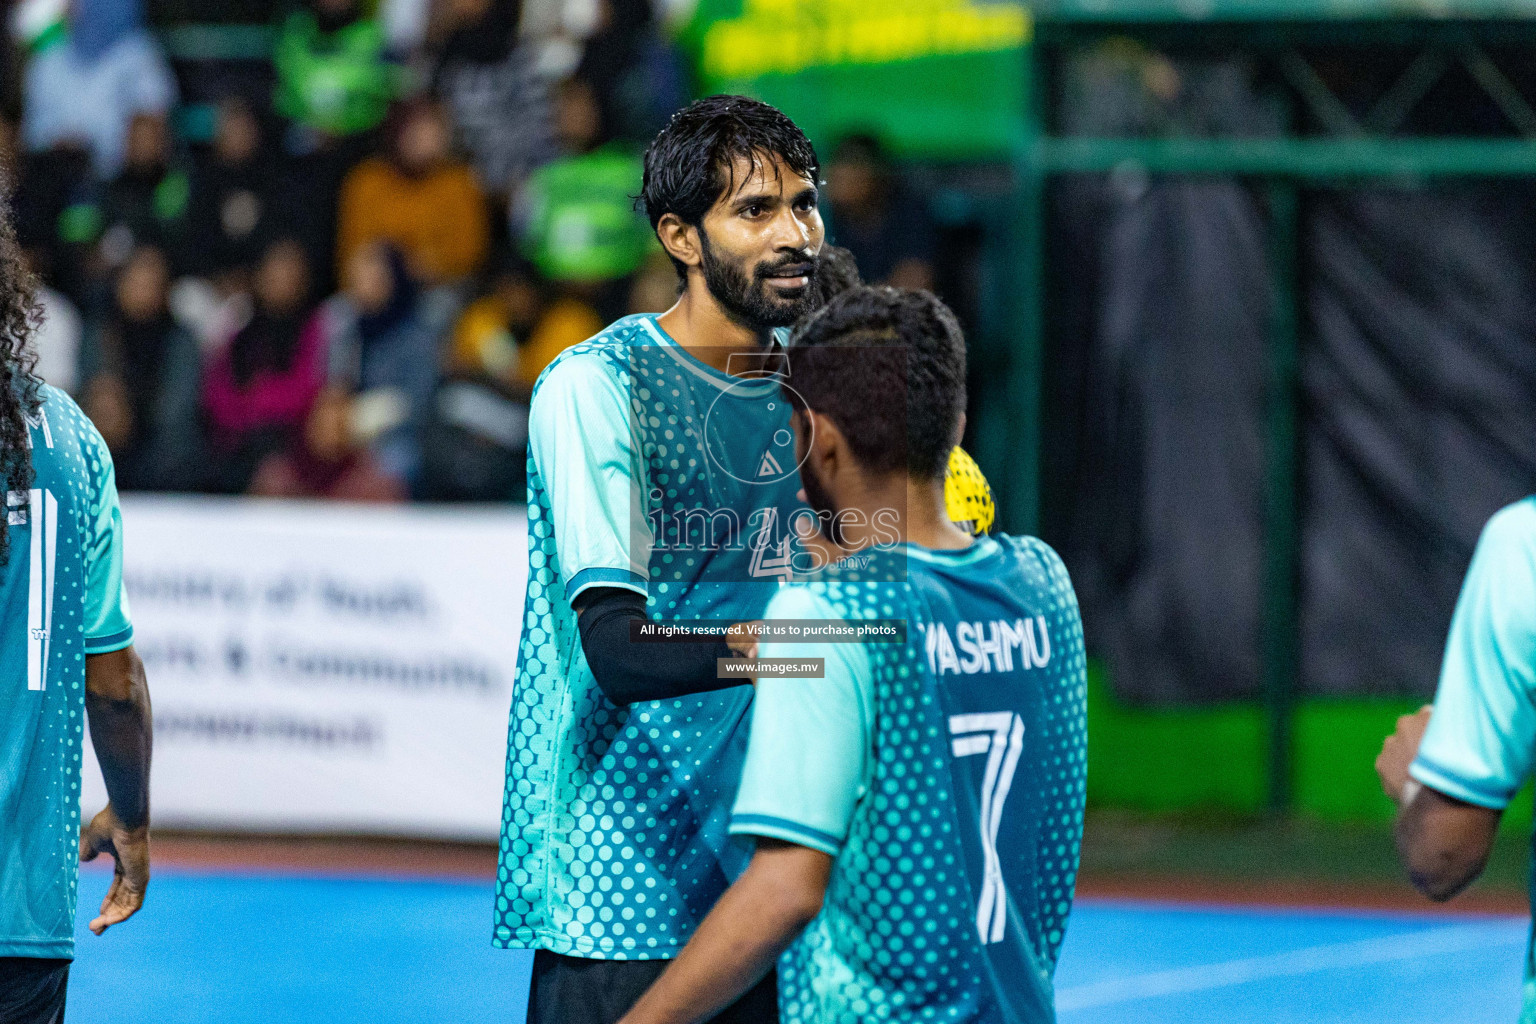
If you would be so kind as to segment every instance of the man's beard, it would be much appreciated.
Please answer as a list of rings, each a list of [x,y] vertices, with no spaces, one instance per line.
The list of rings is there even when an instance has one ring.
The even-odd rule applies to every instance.
[[[816,254],[804,251],[756,265],[750,279],[740,264],[718,258],[701,227],[700,232],[702,267],[706,285],[710,293],[732,319],[754,330],[763,331],[773,328],[790,326],[815,307],[817,302],[816,277],[818,262]],[[806,286],[791,290],[775,289],[767,283],[768,277],[785,268],[800,264],[808,265]]]
[[[806,496],[807,505],[817,514],[821,532],[827,539],[840,547],[844,546],[841,530],[836,515],[837,509],[831,497],[808,462],[803,459],[800,468],[800,481]]]

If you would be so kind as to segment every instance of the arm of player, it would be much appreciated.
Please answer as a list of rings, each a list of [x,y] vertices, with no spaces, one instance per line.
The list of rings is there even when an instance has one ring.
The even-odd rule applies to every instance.
[[[834,858],[822,851],[770,839],[759,839],[756,851],[745,873],[730,887],[696,931],[686,947],[623,1018],[619,1024],[692,1024],[709,1018],[732,1003],[760,981],[821,908]]]
[[[1434,901],[1445,901],[1462,891],[1481,874],[1489,856],[1501,813],[1499,809],[1478,806],[1446,795],[1411,779],[1409,772],[1431,718],[1432,707],[1426,706],[1416,713],[1398,718],[1396,731],[1386,739],[1375,766],[1385,792],[1400,807],[1394,830],[1398,854],[1414,886]]]
[[[645,621],[649,562],[653,541],[640,490],[646,471],[635,447],[628,392],[595,356],[577,354],[553,366],[539,381],[529,415],[529,454],[547,493],[565,596],[576,612],[583,654],[599,688],[616,705],[667,698],[738,684],[740,680],[717,680],[716,662],[731,653],[718,641],[676,645],[631,642],[630,627],[636,621]]]
[[[1491,851],[1501,812],[1460,801],[1423,786],[1400,812],[1394,830],[1399,856],[1415,887],[1426,896],[1438,902],[1448,900],[1462,891],[1481,875]]]
[[[1401,806],[1395,830],[1399,855],[1414,885],[1435,901],[1449,899],[1476,879],[1485,866],[1502,812],[1529,772],[1536,739],[1536,677],[1536,612],[1536,505],[1527,500],[1499,512],[1483,531],[1453,616],[1434,706],[1399,719],[1396,732],[1386,741],[1376,766],[1388,796]]]
[[[599,688],[616,705],[673,698],[744,684],[744,678],[718,678],[718,659],[749,655],[756,643],[736,625],[728,638],[692,642],[639,642],[632,640],[632,624],[650,621],[646,613],[646,599],[638,593],[618,588],[594,587],[581,592],[575,603],[583,652]]]
[[[92,740],[110,801],[80,832],[80,860],[89,861],[104,852],[113,856],[116,865],[112,882],[98,916],[89,925],[96,935],[133,915],[142,905],[149,878],[149,778],[152,743],[151,707],[143,665],[131,645],[112,652],[87,655],[85,705]]]
[[[596,356],[579,353],[547,369],[537,385],[529,413],[529,455],[545,490],[566,600],[574,606],[579,595],[593,587],[625,589],[645,597],[649,588],[649,561],[654,542],[642,495],[646,470],[637,450],[630,418],[630,396]]]
[[[98,917],[89,926],[97,934],[133,915],[142,905],[149,878],[149,776],[152,726],[149,696],[142,663],[132,648],[133,634],[123,576],[123,529],[110,452],[94,430],[89,441],[95,449],[92,507],[85,553],[86,583],[84,622],[86,665],[85,707],[92,739],[109,795],[109,805],[81,830],[80,855],[85,862],[106,851],[115,858],[115,875]]]
[[[729,831],[756,837],[757,849],[747,871],[722,898],[677,959],[625,1019],[628,1023],[702,1020],[735,1000],[759,980],[820,910],[833,864],[847,835],[855,805],[868,785],[874,684],[867,654],[861,643],[793,645],[763,641],[760,657],[823,658],[826,676],[820,679],[768,678],[757,683],[747,754]],[[835,609],[803,585],[779,589],[764,617],[810,619],[837,617]]]

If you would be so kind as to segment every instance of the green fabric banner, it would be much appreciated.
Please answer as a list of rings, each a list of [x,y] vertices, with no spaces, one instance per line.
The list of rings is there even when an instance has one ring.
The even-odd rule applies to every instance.
[[[985,159],[1005,157],[1015,151],[1024,134],[1026,49],[1032,37],[1032,20],[1023,3],[976,0],[701,0],[679,38],[695,59],[703,91],[753,95],[782,108],[824,149],[842,135],[857,132],[877,134],[897,156],[938,159]]]

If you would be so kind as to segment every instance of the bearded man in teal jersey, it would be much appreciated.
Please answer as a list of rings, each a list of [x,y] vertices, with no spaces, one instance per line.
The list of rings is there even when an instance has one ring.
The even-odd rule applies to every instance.
[[[641,643],[631,639],[653,619],[736,623],[758,617],[795,559],[794,537],[806,531],[788,403],[781,390],[785,357],[774,336],[817,304],[817,272],[824,231],[817,209],[819,164],[805,135],[779,110],[743,97],[711,97],[677,113],[646,152],[643,197],[649,218],[682,283],[678,303],[665,314],[628,317],[562,355],[540,376],[531,405],[528,480],[530,574],[511,715],[494,943],[535,950],[529,1021],[607,1024],[621,1015],[687,941],[694,928],[745,864],[749,850],[726,829],[744,750],[752,690],[737,678],[718,678],[717,661],[733,652],[724,637],[684,643]],[[774,983],[768,979],[718,1018],[759,1022],[774,1019]]]

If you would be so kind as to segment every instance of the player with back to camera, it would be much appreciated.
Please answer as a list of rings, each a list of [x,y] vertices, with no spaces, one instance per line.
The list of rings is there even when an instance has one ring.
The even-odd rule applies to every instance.
[[[1452,618],[1434,704],[1399,719],[1375,763],[1384,791],[1399,807],[1395,828],[1397,851],[1415,887],[1435,901],[1449,900],[1483,873],[1502,814],[1531,773],[1536,756],[1536,497],[1529,497],[1500,510],[1487,523],[1477,545]],[[1522,1024],[1536,1024],[1536,938],[1534,934],[1525,959]]]
[[[648,986],[745,864],[750,850],[727,834],[728,813],[744,751],[752,688],[737,678],[718,679],[717,660],[734,651],[725,638],[678,643],[634,642],[630,630],[654,618],[735,622],[758,618],[788,567],[785,552],[801,503],[788,406],[763,355],[775,352],[775,333],[814,308],[823,226],[817,208],[818,161],[810,142],[782,112],[755,100],[717,95],[678,112],[647,149],[642,201],[683,285],[676,305],[664,314],[627,317],[562,355],[541,375],[531,402],[528,486],[530,574],[511,715],[494,943],[535,950],[529,1021],[605,1024],[618,1018]],[[772,1021],[776,991],[770,977],[718,1019]]]
[[[1086,768],[1086,682],[1081,623],[1068,574],[1052,549],[1032,537],[971,537],[945,513],[944,470],[963,423],[965,360],[961,331],[947,308],[929,293],[858,287],[840,295],[796,330],[791,340],[794,423],[805,491],[843,549],[858,552],[815,581],[788,584],[769,603],[766,620],[906,619],[904,643],[760,643],[760,658],[824,659],[825,678],[760,678],[731,833],[757,838],[751,865],[698,928],[687,947],[625,1018],[624,1024],[704,1021],[779,965],[780,1013],[785,1021],[946,1020],[960,1022],[1042,1022],[1054,1020],[1052,976],[1072,897],[1082,826]]]
[[[995,515],[995,507],[989,483],[973,458],[957,444],[949,456],[944,488],[946,512],[951,521],[967,532],[979,536],[990,531]],[[862,284],[858,268],[851,252],[839,246],[827,244],[822,247],[817,278],[819,297],[817,309],[844,291]]]
[[[23,267],[8,214],[0,219],[0,470],[8,500],[0,528],[0,737],[0,1019],[8,1024],[62,1024],[74,938],[78,861],[109,853],[117,863],[114,878],[91,929],[97,935],[132,916],[142,905],[149,876],[148,785],[151,745],[150,705],[142,664],[134,651],[122,576],[122,527],[110,453],[98,432],[70,397],[34,377],[30,337],[37,323],[33,278]],[[108,806],[80,828],[82,727],[87,720],[109,797]]]

